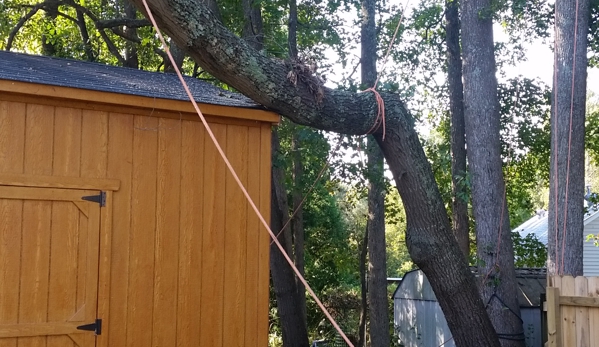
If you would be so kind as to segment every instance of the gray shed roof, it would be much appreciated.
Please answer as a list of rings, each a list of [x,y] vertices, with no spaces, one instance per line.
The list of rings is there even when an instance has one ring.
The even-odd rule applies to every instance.
[[[176,74],[169,74],[145,71],[129,68],[119,67],[83,61],[42,56],[37,56],[11,52],[0,51],[0,79],[90,90],[165,99],[185,101],[189,100]],[[197,79],[189,77],[184,77],[197,102],[209,104],[250,108],[263,108],[243,95],[227,91]]]

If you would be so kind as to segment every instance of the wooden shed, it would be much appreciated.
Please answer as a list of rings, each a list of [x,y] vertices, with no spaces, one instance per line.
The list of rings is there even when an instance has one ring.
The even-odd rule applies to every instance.
[[[0,56],[0,346],[167,346],[267,346],[268,326],[269,239],[216,150],[175,76],[78,61],[0,52]],[[270,201],[270,130],[279,117],[245,98],[191,78],[187,79],[216,136],[255,202],[268,220]]]

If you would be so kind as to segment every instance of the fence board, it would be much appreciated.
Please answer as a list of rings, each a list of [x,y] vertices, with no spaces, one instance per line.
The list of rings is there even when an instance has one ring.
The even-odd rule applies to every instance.
[[[569,346],[588,347],[597,345],[599,341],[599,330],[593,329],[599,322],[599,277],[591,277],[553,276],[548,279],[547,298],[546,306],[547,314],[547,329],[548,337],[546,347],[565,347]]]

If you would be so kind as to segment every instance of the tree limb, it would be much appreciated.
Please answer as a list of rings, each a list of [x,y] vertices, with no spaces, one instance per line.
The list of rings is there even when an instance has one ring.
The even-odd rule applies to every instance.
[[[95,55],[92,47],[91,42],[85,21],[85,17],[82,11],[76,8],[77,19],[77,23],[83,43],[86,56],[88,61],[95,61]]]
[[[12,47],[12,45],[15,37],[18,32],[23,26],[26,22],[28,20],[40,10],[45,4],[45,2],[36,5],[24,16],[20,19],[16,26],[11,30],[8,37],[7,44],[5,50],[9,52]]]
[[[118,19],[102,20],[95,22],[96,28],[101,29],[112,28],[126,26],[130,28],[139,28],[149,26],[152,24],[146,19],[142,19],[122,18],[116,18]]]

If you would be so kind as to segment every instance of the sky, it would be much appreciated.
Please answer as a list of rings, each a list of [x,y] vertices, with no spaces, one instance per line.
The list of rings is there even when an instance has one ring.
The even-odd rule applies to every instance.
[[[521,75],[530,78],[538,78],[547,84],[552,85],[554,55],[550,48],[547,44],[543,44],[540,39],[527,46],[526,61],[521,62],[516,66],[506,68],[508,75],[513,76]],[[587,90],[595,94],[599,94],[599,69],[595,68],[586,69],[588,73],[587,82]],[[494,33],[496,41],[506,40],[506,36],[500,26],[496,25]]]

